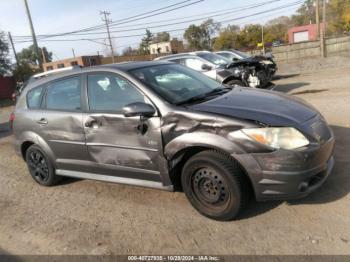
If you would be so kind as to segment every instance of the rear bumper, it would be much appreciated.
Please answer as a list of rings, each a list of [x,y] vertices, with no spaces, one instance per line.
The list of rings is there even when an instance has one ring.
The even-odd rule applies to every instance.
[[[309,148],[301,151],[292,151],[280,150],[270,153],[255,154],[233,155],[242,165],[250,178],[253,186],[257,201],[274,200],[284,200],[301,198],[306,196],[318,189],[326,180],[333,168],[334,164],[334,159],[332,155],[334,146],[334,138],[323,145]]]

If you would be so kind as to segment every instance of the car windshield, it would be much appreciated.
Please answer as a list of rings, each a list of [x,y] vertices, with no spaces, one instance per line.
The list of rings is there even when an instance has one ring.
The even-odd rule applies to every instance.
[[[226,65],[232,63],[228,59],[216,54],[210,53],[198,53],[197,55],[202,58],[216,65]]]
[[[169,103],[178,105],[193,102],[198,102],[203,100],[214,94],[218,94],[225,89],[217,82],[198,72],[180,65],[172,64],[167,65],[156,65],[142,68],[134,69],[130,71],[131,74],[150,88]]]
[[[245,58],[249,58],[250,56],[251,55],[247,55],[249,54],[236,50],[231,51],[236,54],[242,58],[244,59]]]

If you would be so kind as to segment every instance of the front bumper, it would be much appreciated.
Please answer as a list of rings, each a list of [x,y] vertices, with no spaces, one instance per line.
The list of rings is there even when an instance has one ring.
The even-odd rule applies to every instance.
[[[299,151],[278,150],[270,153],[262,153],[235,155],[234,156],[244,168],[251,180],[254,190],[257,201],[274,200],[284,200],[301,198],[306,196],[320,187],[325,181],[331,172],[334,165],[334,159],[332,155],[334,146],[334,139],[333,136],[330,140],[322,145],[315,145]]]

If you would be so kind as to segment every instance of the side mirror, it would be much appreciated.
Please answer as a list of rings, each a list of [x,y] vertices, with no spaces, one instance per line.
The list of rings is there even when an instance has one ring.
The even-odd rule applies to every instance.
[[[204,71],[208,71],[212,70],[212,67],[211,66],[207,64],[203,64],[201,67],[202,70]]]
[[[239,59],[235,57],[233,58],[232,59],[233,62],[239,61]]]
[[[146,117],[150,117],[154,115],[156,111],[155,111],[154,107],[149,104],[141,102],[135,102],[137,103],[132,103],[127,105],[122,108],[122,111],[125,117],[141,116]]]

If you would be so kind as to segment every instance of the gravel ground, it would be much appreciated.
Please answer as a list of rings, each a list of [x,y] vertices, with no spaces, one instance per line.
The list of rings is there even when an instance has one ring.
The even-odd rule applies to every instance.
[[[11,107],[0,108],[0,253],[15,254],[194,254],[350,254],[350,210],[349,206],[350,194],[350,161],[350,67],[341,67],[326,69],[318,68],[316,72],[307,71],[299,75],[291,75],[283,74],[289,66],[282,66],[282,77],[275,81],[275,90],[295,95],[307,100],[322,112],[335,132],[337,142],[335,150],[335,169],[323,187],[309,197],[298,201],[282,202],[251,203],[238,221],[228,222],[216,222],[200,215],[190,206],[183,193],[172,193],[148,189],[84,180],[67,180],[61,185],[51,188],[40,187],[30,177],[23,161],[14,154],[7,121]]]

